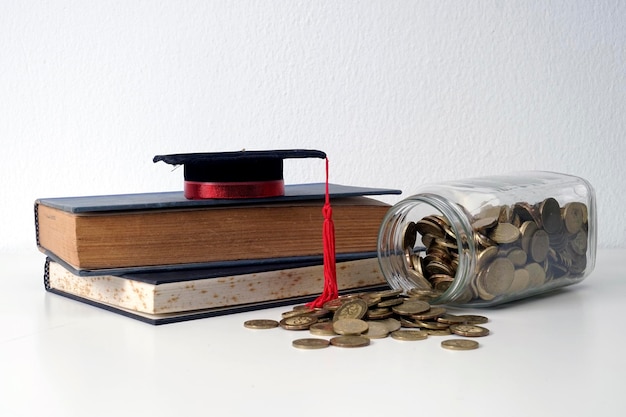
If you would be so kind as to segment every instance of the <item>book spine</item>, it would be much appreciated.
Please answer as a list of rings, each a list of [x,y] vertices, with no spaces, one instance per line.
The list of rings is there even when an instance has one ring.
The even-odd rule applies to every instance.
[[[36,243],[37,247],[40,247],[39,230],[39,220],[38,207],[38,203],[34,203],[34,219],[35,225]]]
[[[49,291],[51,287],[50,284],[50,258],[46,257],[45,263],[44,266],[44,275],[43,273],[44,285],[46,291]]]

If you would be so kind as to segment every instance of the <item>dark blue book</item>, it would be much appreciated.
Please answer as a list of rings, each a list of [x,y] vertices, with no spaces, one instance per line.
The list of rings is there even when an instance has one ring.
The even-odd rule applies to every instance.
[[[44,272],[44,284],[47,291],[78,301],[154,325],[171,323],[234,313],[307,302],[316,298],[323,286],[323,264],[321,260],[304,259],[291,261],[242,265],[223,267],[159,270],[155,271],[131,272],[118,275],[103,274],[97,275],[80,275],[47,257]],[[386,289],[388,286],[380,269],[376,253],[338,255],[337,262],[338,285],[341,293]]]

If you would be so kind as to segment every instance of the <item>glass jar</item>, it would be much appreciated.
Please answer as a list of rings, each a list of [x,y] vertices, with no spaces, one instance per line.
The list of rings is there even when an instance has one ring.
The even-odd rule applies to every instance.
[[[420,187],[415,194],[394,205],[383,220],[378,237],[378,256],[382,272],[392,289],[403,289],[406,294],[426,298],[433,304],[469,307],[483,307],[496,305],[543,293],[582,281],[594,269],[596,250],[596,212],[595,193],[592,186],[582,178],[558,173],[535,171],[438,183]]]

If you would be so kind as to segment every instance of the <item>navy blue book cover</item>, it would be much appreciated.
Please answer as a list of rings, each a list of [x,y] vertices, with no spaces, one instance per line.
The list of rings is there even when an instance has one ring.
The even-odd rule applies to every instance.
[[[72,213],[108,212],[115,211],[184,208],[216,207],[304,201],[323,201],[325,197],[325,183],[320,183],[285,185],[285,195],[276,197],[237,199],[206,199],[194,200],[186,199],[182,191],[129,194],[44,198],[36,200],[36,204],[41,204]],[[400,190],[381,188],[362,187],[333,184],[329,184],[329,192],[331,200],[335,198],[401,194]]]

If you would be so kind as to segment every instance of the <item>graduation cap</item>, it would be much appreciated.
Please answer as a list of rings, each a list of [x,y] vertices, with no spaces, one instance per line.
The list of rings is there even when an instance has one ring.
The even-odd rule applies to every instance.
[[[319,308],[327,301],[338,298],[338,289],[336,271],[334,227],[330,202],[328,176],[328,160],[324,151],[295,149],[293,150],[247,151],[158,155],[153,158],[153,162],[162,161],[169,164],[184,166],[184,194],[187,199],[242,199],[284,196],[283,160],[289,158],[318,158],[326,160],[325,204],[322,209],[324,219],[322,232],[323,238],[324,268],[324,288],[322,294],[315,300],[307,305],[311,308]]]
[[[315,158],[326,159],[326,154],[318,150],[291,149],[293,150],[243,151],[204,153],[197,153],[158,155],[154,157],[153,162],[162,161],[169,164],[184,166],[184,194],[187,199],[232,199],[274,197],[284,195],[283,160],[289,158]]]

